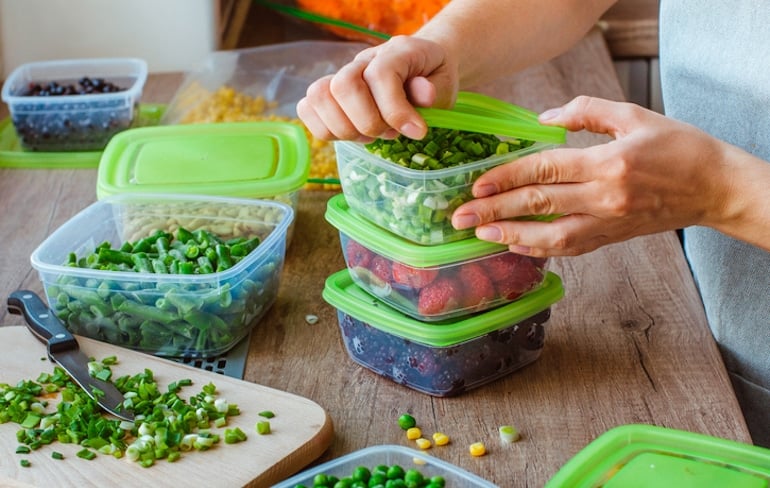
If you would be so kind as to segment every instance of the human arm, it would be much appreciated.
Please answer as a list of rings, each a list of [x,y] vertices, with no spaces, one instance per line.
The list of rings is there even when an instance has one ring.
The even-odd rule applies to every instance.
[[[424,137],[427,129],[423,120],[412,106],[448,107],[453,104],[457,91],[545,61],[565,51],[581,38],[615,0],[453,0],[413,36],[397,36],[378,46],[366,49],[335,74],[319,79],[310,86],[305,97],[297,105],[298,114],[314,136],[323,139],[343,139],[367,141],[377,137],[391,138],[401,133],[416,139]]]
[[[459,228],[476,227],[478,238],[508,244],[513,252],[537,256],[578,255],[608,244],[638,236],[695,225],[708,226],[736,238],[770,251],[770,164],[736,147],[719,140],[692,126],[628,103],[613,102],[589,97],[579,97],[561,108],[541,114],[541,122],[567,127],[571,131],[587,130],[612,136],[611,142],[586,148],[561,148],[538,153],[488,171],[474,183],[474,199],[454,211],[452,223]],[[566,214],[550,223],[510,220],[514,217],[533,214]]]

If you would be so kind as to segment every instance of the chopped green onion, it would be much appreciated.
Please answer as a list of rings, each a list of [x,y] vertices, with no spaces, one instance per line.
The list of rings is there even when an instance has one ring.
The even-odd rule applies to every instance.
[[[88,448],[84,448],[77,452],[77,457],[88,460],[93,460],[96,456],[96,454]]]
[[[258,421],[256,425],[256,431],[261,435],[271,434],[271,429],[270,422],[268,421]]]

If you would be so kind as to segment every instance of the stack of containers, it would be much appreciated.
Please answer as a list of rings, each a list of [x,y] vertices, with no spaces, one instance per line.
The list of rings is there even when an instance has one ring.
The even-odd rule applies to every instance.
[[[489,168],[553,146],[554,137],[563,141],[564,129],[540,127],[533,114],[496,100],[472,94],[458,98],[457,117],[447,117],[446,111],[421,109],[428,123],[468,131],[481,122],[480,118],[502,108],[506,116],[515,118],[515,130],[531,136],[530,140],[505,138],[514,150],[456,166],[427,170],[402,166],[373,152],[373,147],[351,142],[335,142],[338,166],[343,193],[329,199],[325,218],[338,230],[347,268],[328,277],[322,297],[337,309],[343,341],[351,358],[368,369],[409,387],[434,396],[453,396],[492,381],[535,361],[543,348],[545,329],[552,305],[564,295],[560,277],[546,270],[547,260],[509,253],[506,246],[475,239],[473,230],[455,230],[450,222],[453,209],[472,198],[471,189],[474,181]],[[540,134],[551,142],[530,142]]]

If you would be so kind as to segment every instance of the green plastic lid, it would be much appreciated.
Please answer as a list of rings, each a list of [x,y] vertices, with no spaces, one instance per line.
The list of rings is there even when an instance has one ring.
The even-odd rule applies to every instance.
[[[184,193],[253,198],[266,198],[289,193],[300,189],[306,182],[310,166],[310,148],[304,129],[297,124],[286,122],[261,121],[255,122],[217,123],[161,126],[132,129],[119,133],[112,138],[105,149],[99,164],[97,187],[97,197],[133,192],[150,193]]]
[[[563,466],[555,476],[546,484],[546,488],[570,488],[602,486],[606,488],[657,488],[662,486],[704,488],[759,488],[768,487],[770,482],[770,449],[705,435],[657,426],[633,424],[613,428],[596,439]]]
[[[515,324],[544,311],[563,297],[564,292],[561,280],[555,273],[548,272],[541,288],[511,303],[474,315],[438,322],[427,323],[412,318],[388,306],[365,291],[353,282],[348,270],[344,269],[328,277],[322,295],[328,303],[346,314],[375,328],[409,340],[433,347],[448,347]]]
[[[563,144],[566,140],[566,129],[562,127],[543,125],[539,123],[537,114],[529,110],[496,98],[477,93],[460,91],[457,96],[453,109],[441,109],[421,107],[416,108],[429,126],[493,134],[527,140]]]
[[[490,255],[507,250],[507,246],[478,239],[474,237],[433,246],[423,246],[386,231],[357,213],[347,205],[343,192],[330,198],[327,203],[327,209],[325,215],[326,220],[344,234],[373,251],[393,261],[398,261],[413,267],[422,268],[442,265]]]

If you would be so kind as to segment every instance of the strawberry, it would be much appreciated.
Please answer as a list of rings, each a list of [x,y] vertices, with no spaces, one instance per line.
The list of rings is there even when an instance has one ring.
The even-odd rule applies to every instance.
[[[486,271],[488,275],[493,282],[501,281],[516,273],[516,269],[522,261],[526,261],[531,259],[522,255],[509,252],[505,252],[491,256],[479,261]]]
[[[505,279],[495,282],[495,285],[498,295],[504,297],[509,300],[513,300],[536,287],[543,279],[543,272],[541,268],[537,267],[533,261],[525,260],[520,261],[517,267]]]
[[[462,265],[459,270],[457,276],[463,287],[463,308],[473,308],[477,307],[481,308],[485,304],[495,299],[498,295],[494,285],[487,274],[485,270],[480,264],[472,262]]]
[[[446,313],[458,308],[462,304],[463,298],[463,288],[460,282],[451,277],[443,276],[439,276],[431,283],[420,290],[417,309],[419,314],[425,316],[433,316]]]
[[[354,268],[359,267],[368,268],[374,254],[364,246],[353,240],[349,239],[346,245],[345,254],[350,268]]]
[[[429,284],[437,277],[439,272],[437,269],[427,268],[416,268],[394,261],[392,267],[392,273],[394,282],[417,289],[422,288]]]
[[[385,283],[389,284],[392,280],[391,261],[384,257],[379,255],[374,254],[369,266],[369,268],[375,276],[376,276],[380,279]]]

